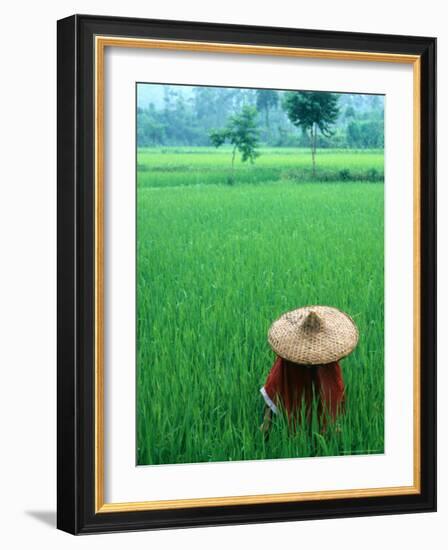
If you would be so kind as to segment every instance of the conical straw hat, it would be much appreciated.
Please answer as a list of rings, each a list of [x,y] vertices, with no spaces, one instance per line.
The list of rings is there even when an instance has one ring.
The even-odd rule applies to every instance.
[[[292,362],[305,365],[319,365],[334,362],[350,354],[357,344],[359,336],[358,329],[350,316],[336,308],[316,305],[299,308],[284,314],[271,325],[268,334],[268,341],[274,352],[281,357]]]

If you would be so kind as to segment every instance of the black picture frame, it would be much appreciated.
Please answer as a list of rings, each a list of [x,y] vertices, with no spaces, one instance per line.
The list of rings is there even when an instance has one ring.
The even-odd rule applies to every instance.
[[[204,23],[77,15],[58,21],[58,87],[57,91],[58,137],[58,247],[58,349],[57,416],[58,456],[57,527],[72,534],[315,519],[436,511],[436,148],[436,39],[432,38]],[[396,54],[419,56],[421,73],[420,100],[420,166],[421,272],[420,359],[421,363],[420,452],[421,467],[420,492],[415,494],[361,497],[321,500],[150,510],[120,511],[97,513],[95,509],[95,428],[94,326],[95,294],[94,272],[95,250],[94,242],[95,220],[95,149],[94,40],[96,35],[267,46]]]

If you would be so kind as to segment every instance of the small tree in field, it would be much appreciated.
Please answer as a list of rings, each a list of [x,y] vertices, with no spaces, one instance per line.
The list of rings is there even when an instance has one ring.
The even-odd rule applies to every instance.
[[[283,106],[291,122],[297,127],[301,128],[303,132],[309,136],[312,159],[313,177],[315,176],[315,160],[317,144],[317,131],[319,130],[324,136],[329,137],[334,133],[332,127],[336,121],[339,114],[339,109],[338,105],[339,95],[328,92],[287,92],[284,97]]]
[[[256,120],[257,116],[257,111],[254,107],[245,105],[242,109],[241,112],[230,117],[225,127],[220,130],[215,130],[210,133],[210,140],[215,147],[219,147],[227,142],[233,146],[231,159],[232,173],[230,181],[233,183],[234,179],[234,167],[235,155],[238,150],[241,154],[243,163],[249,160],[252,164],[258,155],[257,149],[259,142],[259,134]]]

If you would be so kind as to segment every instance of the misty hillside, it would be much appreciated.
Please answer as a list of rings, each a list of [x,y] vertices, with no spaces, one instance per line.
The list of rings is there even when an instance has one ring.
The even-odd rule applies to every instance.
[[[210,145],[209,135],[211,131],[223,127],[231,116],[239,112],[243,105],[253,105],[259,112],[258,122],[260,139],[263,144],[271,146],[307,146],[308,140],[289,120],[283,108],[284,91],[248,89],[226,87],[170,85],[137,83],[137,125],[139,146],[175,145],[204,146]],[[338,93],[339,114],[334,126],[333,137],[318,136],[319,147],[341,147],[376,148],[384,146],[384,96],[379,95]],[[269,95],[269,101],[262,100]]]

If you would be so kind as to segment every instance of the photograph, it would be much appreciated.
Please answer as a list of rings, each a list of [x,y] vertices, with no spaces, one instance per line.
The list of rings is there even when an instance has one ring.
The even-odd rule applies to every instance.
[[[270,89],[136,82],[136,465],[141,466],[385,454],[384,361],[384,132],[385,95],[335,91]]]
[[[329,20],[327,29],[72,14],[58,21],[57,130],[58,185],[57,528],[72,534],[100,533],[428,512],[436,511],[436,172],[436,37],[375,32],[340,32]]]

